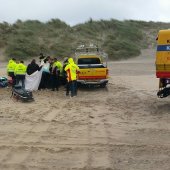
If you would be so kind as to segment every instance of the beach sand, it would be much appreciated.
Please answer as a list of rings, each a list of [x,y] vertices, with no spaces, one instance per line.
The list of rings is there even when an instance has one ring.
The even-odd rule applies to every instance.
[[[157,98],[158,82],[155,75],[155,50],[143,50],[139,57],[124,61],[114,62],[109,62],[109,69],[110,79],[107,88],[80,88],[78,91],[78,96],[74,98],[66,97],[64,88],[62,87],[57,91],[53,92],[49,90],[44,90],[32,93],[36,101],[29,103],[23,103],[14,99],[10,98],[11,92],[11,88],[0,89],[0,170],[72,170],[132,170],[169,170],[170,166],[170,98],[161,99]],[[0,75],[5,75],[5,64],[1,65]]]

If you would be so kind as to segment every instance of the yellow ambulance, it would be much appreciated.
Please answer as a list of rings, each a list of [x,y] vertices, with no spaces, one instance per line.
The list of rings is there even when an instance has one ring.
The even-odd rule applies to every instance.
[[[86,46],[82,45],[77,48],[75,54],[76,59],[76,63],[79,67],[80,68],[80,72],[78,75],[77,83],[90,86],[94,86],[99,85],[100,87],[104,87],[107,85],[108,81],[108,77],[107,58],[108,58],[107,54],[102,51],[96,46],[92,44],[88,45],[90,46]]]
[[[170,88],[166,85],[170,84],[170,30],[168,29],[166,30],[160,30],[157,37],[157,44],[156,59],[156,63],[155,61],[156,67],[156,77],[159,78],[159,91],[157,95],[162,98],[167,96],[170,95]]]

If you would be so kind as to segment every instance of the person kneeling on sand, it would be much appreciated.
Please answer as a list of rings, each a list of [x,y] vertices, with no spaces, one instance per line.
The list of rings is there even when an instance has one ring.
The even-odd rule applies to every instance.
[[[11,77],[12,81],[12,85],[13,87],[16,83],[16,79],[14,73],[15,69],[17,65],[16,60],[17,59],[13,58],[9,60],[7,67],[7,73],[9,77]]]

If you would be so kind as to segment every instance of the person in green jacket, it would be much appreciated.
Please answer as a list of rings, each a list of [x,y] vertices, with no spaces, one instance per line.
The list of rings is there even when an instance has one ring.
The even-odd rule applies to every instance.
[[[53,64],[53,67],[57,66],[60,71],[60,75],[61,75],[63,66],[62,67],[62,63],[59,61],[58,60],[56,57],[55,60]]]
[[[63,85],[67,85],[67,71],[66,73],[65,68],[68,64],[68,57],[64,58],[63,64],[62,75],[62,83]]]
[[[14,73],[16,77],[16,83],[18,86],[21,81],[21,83],[23,88],[25,88],[25,77],[27,68],[26,65],[25,66],[23,61],[20,61],[19,65],[18,63],[15,69]]]
[[[57,65],[57,60],[55,57],[53,60],[51,74],[51,81],[52,91],[55,91],[55,88],[58,92],[59,88],[59,80],[60,70]]]
[[[12,85],[13,87],[16,83],[16,81],[14,73],[15,69],[17,64],[15,58],[13,58],[9,60],[7,67],[7,74],[10,78],[11,77],[12,81]]]
[[[52,67],[53,69],[54,70],[55,70],[57,69],[57,72],[58,73],[57,78],[53,77],[53,81],[52,85],[53,83],[53,88],[52,88],[54,91],[54,86],[56,85],[57,90],[61,84],[62,77],[61,79],[62,75],[63,67],[60,61],[59,62],[57,58],[54,58],[54,62]],[[55,71],[53,71],[53,74],[54,72]],[[55,72],[55,73],[56,73],[56,71]]]

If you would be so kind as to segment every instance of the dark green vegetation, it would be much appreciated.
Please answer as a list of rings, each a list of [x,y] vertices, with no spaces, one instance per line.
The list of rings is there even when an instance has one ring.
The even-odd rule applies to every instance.
[[[25,59],[29,57],[33,57],[38,56],[41,52],[47,55],[57,56],[60,57],[64,57],[73,55],[76,47],[81,44],[89,44],[90,42],[96,44],[109,54],[109,58],[113,60],[132,57],[139,55],[142,48],[151,48],[155,46],[155,39],[157,35],[158,30],[170,28],[170,24],[168,23],[136,21],[130,20],[120,21],[112,19],[113,20],[106,20],[94,21],[91,19],[85,23],[76,25],[72,27],[68,25],[62,21],[58,19],[53,19],[45,24],[41,22],[36,20],[21,21],[19,20],[15,23],[11,25],[5,22],[0,24],[0,50],[3,50],[5,56],[10,57],[14,56],[20,59]]]

